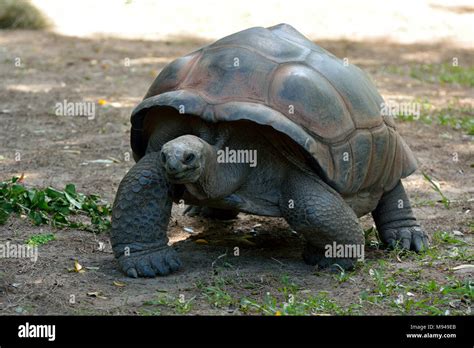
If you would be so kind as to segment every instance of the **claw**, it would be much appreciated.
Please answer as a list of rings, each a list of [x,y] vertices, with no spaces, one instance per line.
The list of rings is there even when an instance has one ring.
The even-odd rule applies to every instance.
[[[414,234],[412,239],[412,243],[411,247],[413,251],[420,252],[425,247],[424,236],[419,234]]]
[[[151,262],[153,267],[154,268],[156,273],[163,276],[164,275],[166,275],[170,273],[169,266],[168,268],[164,261],[165,260],[163,260],[159,258],[152,258]]]
[[[407,229],[402,229],[399,234],[401,236],[399,237],[401,244],[401,248],[406,250],[410,250],[411,243],[412,237],[412,233]]]
[[[172,258],[168,258],[167,261],[169,265],[172,272],[178,270],[181,266],[181,261],[180,263],[179,259]]]
[[[164,249],[150,250],[147,252],[135,254],[133,253],[128,256],[123,256],[118,260],[124,273],[133,278],[142,277],[147,277],[164,276],[179,269],[181,265],[181,263],[175,250],[168,247]]]
[[[144,264],[144,261],[138,263],[138,272],[141,276],[146,277],[155,277],[155,272],[149,264]]]
[[[419,252],[425,248],[429,247],[428,239],[425,233],[417,225],[412,227],[407,227],[398,229],[388,229],[381,232],[381,237],[385,242],[389,249],[393,249],[397,247],[397,245],[403,249]]]
[[[135,268],[129,268],[126,273],[128,274],[126,275],[132,278],[138,278],[138,276],[137,272]]]
[[[395,249],[397,245],[397,241],[393,238],[389,238],[387,241],[388,248],[391,249]]]

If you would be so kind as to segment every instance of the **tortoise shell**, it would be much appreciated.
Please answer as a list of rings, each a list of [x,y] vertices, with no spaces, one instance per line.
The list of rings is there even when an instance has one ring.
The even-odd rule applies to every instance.
[[[228,36],[170,63],[162,70],[149,89],[143,101],[133,110],[132,119],[131,145],[136,158],[141,158],[145,153],[148,140],[143,128],[146,111],[159,106],[168,106],[188,115],[195,115],[209,122],[249,120],[262,125],[267,125],[285,134],[307,151],[316,161],[329,184],[342,194],[350,194],[365,190],[391,190],[400,179],[409,175],[416,169],[416,162],[412,153],[396,130],[393,120],[381,114],[383,100],[368,76],[356,66],[344,62],[312,42],[286,23],[267,28],[255,27]]]

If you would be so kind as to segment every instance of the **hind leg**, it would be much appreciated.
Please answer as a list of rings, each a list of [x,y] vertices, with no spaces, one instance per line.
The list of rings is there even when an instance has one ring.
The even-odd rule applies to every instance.
[[[382,242],[390,248],[395,248],[397,245],[404,249],[411,250],[418,252],[423,249],[428,247],[428,237],[421,228],[413,214],[408,197],[401,182],[399,182],[395,188],[388,192],[384,193],[377,207],[372,213],[374,220]]]
[[[363,258],[365,241],[363,230],[355,213],[345,202],[340,195],[321,180],[301,174],[295,174],[290,177],[282,192],[282,199],[280,204],[282,215],[294,230],[303,234],[307,242],[303,257],[305,262],[312,265],[317,265],[321,268],[330,267],[334,269],[336,264],[345,269],[352,269],[356,261]],[[344,249],[346,251],[335,256],[334,246]]]

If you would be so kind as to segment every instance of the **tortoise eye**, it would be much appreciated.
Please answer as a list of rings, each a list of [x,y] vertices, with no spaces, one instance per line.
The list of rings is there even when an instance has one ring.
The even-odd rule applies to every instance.
[[[189,153],[191,154],[186,155],[184,162],[185,164],[189,164],[190,163],[195,159],[195,155],[193,153]]]
[[[161,153],[161,160],[163,164],[165,164],[167,160],[166,157],[167,156],[163,153]]]

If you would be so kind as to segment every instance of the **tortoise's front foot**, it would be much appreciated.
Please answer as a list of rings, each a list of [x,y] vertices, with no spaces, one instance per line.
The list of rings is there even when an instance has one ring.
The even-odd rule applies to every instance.
[[[119,187],[112,211],[111,242],[115,256],[118,260],[120,266],[124,273],[131,277],[154,277],[158,275],[165,275],[177,270],[181,264],[176,253],[168,244],[167,230],[170,216],[172,203],[170,187],[159,161],[159,153],[149,153],[133,166],[123,179]]]
[[[181,266],[181,262],[175,250],[171,247],[166,245],[162,247],[146,249],[140,251],[136,251],[130,254],[126,253],[118,258],[119,264],[122,270],[127,276],[135,278],[139,277],[154,277],[158,275],[161,276],[167,275],[178,270]],[[139,246],[131,244],[130,249]]]

